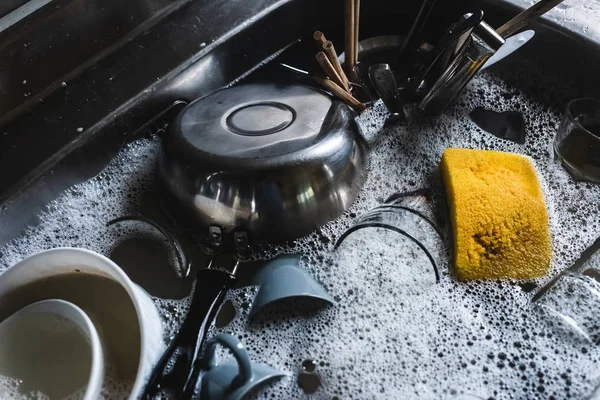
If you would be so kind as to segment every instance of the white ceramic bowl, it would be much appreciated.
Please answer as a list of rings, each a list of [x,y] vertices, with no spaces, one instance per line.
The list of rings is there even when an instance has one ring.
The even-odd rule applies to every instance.
[[[115,281],[123,287],[134,305],[138,321],[140,333],[140,356],[134,383],[129,399],[136,399],[141,395],[146,379],[149,375],[163,348],[162,325],[160,318],[152,300],[146,292],[130,280],[123,270],[112,261],[104,256],[89,250],[77,248],[57,248],[35,254],[17,263],[0,276],[0,302],[8,294],[27,284],[61,274],[71,274],[77,272],[102,276]],[[98,330],[102,339],[101,329]]]
[[[95,400],[100,396],[104,375],[104,354],[98,333],[88,315],[74,304],[62,300],[52,299],[33,303],[23,308],[0,323],[0,362],[3,372],[9,371],[17,375],[20,380],[39,389],[43,386],[54,392],[58,391],[62,395],[71,395],[79,390],[83,390],[83,400]],[[89,354],[79,357],[74,352],[87,352],[89,349]],[[89,369],[89,379],[85,382],[85,375]],[[43,346],[53,346],[48,349]],[[75,378],[79,382],[72,382]]]

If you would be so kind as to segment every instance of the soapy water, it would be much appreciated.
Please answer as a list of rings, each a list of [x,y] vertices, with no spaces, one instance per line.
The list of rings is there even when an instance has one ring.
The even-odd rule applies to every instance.
[[[51,400],[51,397],[39,391],[29,391],[25,392],[22,388],[23,380],[4,376],[0,376],[0,395],[3,400]],[[133,381],[123,380],[118,377],[115,369],[108,364],[105,368],[104,382],[101,394],[101,399],[113,399],[126,398],[130,389],[133,385]],[[78,390],[74,393],[61,400],[78,400],[83,398],[85,393],[85,387]]]
[[[533,282],[540,287],[559,271],[567,267],[600,235],[600,186],[574,182],[553,158],[551,143],[558,124],[560,110],[536,102],[487,70],[473,81],[442,117],[434,119],[411,118],[407,126],[388,128],[372,155],[367,181],[358,198],[345,214],[316,232],[289,245],[269,248],[257,257],[268,258],[280,253],[303,252],[306,256],[301,266],[319,281],[337,301],[336,306],[307,310],[290,301],[263,311],[250,323],[247,319],[254,287],[229,292],[228,297],[238,311],[230,324],[210,331],[231,333],[243,340],[253,361],[268,364],[289,375],[254,392],[254,398],[285,399],[392,399],[451,399],[466,395],[487,399],[586,398],[600,382],[600,349],[576,335],[566,334],[557,320],[529,302],[534,292],[524,290],[517,282],[454,282],[446,265],[440,266],[441,282],[436,284],[428,260],[418,246],[401,235],[378,228],[363,229],[349,236],[335,252],[332,245],[357,217],[376,206],[393,193],[410,191],[435,184],[437,166],[445,147],[463,147],[499,150],[529,155],[535,163],[545,193],[553,240],[554,255],[549,276]],[[65,192],[40,218],[40,223],[1,249],[0,272],[31,253],[58,246],[77,246],[108,254],[118,241],[132,233],[104,226],[112,218],[135,213],[144,194],[152,185],[159,141],[155,136],[130,143],[103,172],[96,177]],[[499,111],[519,111],[525,116],[527,136],[524,146],[503,140],[480,130],[467,115],[476,106]],[[165,341],[171,340],[189,305],[189,300],[154,299],[164,321]],[[308,359],[317,361],[320,386],[309,396],[297,385],[302,362]],[[387,115],[380,101],[357,119],[367,135],[373,135],[382,129]],[[104,398],[125,398],[116,388]],[[230,357],[221,349],[217,354],[221,357]]]

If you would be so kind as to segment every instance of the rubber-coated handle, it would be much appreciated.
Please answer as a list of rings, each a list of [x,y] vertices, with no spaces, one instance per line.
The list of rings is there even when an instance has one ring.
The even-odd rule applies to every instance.
[[[227,291],[233,286],[236,280],[235,276],[223,271],[206,269],[200,269],[196,279],[196,285],[190,308],[180,330],[155,367],[141,399],[151,399],[161,390],[167,390],[175,394],[176,398],[181,398],[184,390],[195,384],[196,378],[192,366],[193,361],[197,358],[205,339],[208,328],[216,315]]]

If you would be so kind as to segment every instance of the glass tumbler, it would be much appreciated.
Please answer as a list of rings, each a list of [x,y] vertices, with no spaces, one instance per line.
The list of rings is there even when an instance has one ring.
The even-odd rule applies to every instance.
[[[591,98],[579,98],[568,103],[554,140],[554,150],[557,157],[562,163],[564,167],[575,180],[579,180],[600,183],[600,100]]]

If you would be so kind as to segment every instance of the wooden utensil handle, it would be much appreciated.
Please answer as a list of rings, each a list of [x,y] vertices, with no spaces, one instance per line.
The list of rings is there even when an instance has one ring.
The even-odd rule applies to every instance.
[[[354,0],[345,0],[345,19],[344,17],[345,25],[345,61],[347,74],[351,76],[354,67],[353,63],[356,57],[355,54],[355,40],[354,36],[356,32],[355,23],[355,10]]]
[[[325,45],[323,50],[334,67],[342,79],[345,88],[349,91],[349,81],[339,61],[337,53],[331,41],[326,41]]]
[[[321,52],[317,53],[316,58],[317,61],[327,76],[332,80],[338,85],[342,87],[347,91],[349,91],[349,86],[345,85],[343,80],[332,64],[329,59],[325,53],[321,51]]]
[[[359,101],[341,87],[331,80],[319,74],[313,73],[312,72],[311,77],[321,85],[354,109],[359,112],[365,111],[366,106]]]

